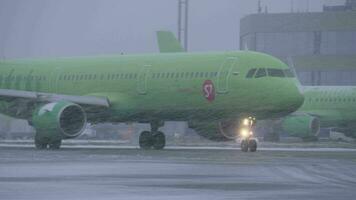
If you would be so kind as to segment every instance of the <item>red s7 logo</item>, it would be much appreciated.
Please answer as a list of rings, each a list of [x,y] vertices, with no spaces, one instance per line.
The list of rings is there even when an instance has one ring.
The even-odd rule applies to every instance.
[[[215,97],[215,88],[213,82],[210,80],[206,80],[203,84],[202,90],[203,90],[204,97],[210,102],[214,101]]]

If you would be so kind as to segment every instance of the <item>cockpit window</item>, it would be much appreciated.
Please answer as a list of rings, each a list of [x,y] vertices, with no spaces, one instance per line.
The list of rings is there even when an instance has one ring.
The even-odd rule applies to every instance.
[[[286,77],[292,77],[290,78],[295,77],[294,73],[289,69],[286,69],[285,71],[284,69],[284,73]]]
[[[257,69],[255,68],[251,69],[250,69],[247,74],[246,77],[247,78],[252,78],[255,73]]]
[[[279,69],[275,69],[269,68],[267,69],[268,75],[268,76],[273,77],[285,77],[283,70]]]
[[[266,75],[266,70],[264,68],[260,68],[259,70],[258,68],[257,74],[256,72],[255,78],[265,77],[267,74]]]

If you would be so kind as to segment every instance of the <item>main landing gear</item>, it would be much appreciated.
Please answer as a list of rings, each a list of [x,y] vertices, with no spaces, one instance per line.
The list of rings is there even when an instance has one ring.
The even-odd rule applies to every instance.
[[[62,143],[62,139],[59,137],[55,137],[43,136],[42,134],[38,133],[36,133],[35,138],[35,144],[36,148],[40,150],[47,149],[55,150],[60,149],[61,143]]]
[[[257,139],[253,137],[253,133],[252,129],[254,125],[255,121],[255,119],[250,117],[249,118],[243,119],[241,126],[242,127],[239,134],[240,134],[241,142],[241,151],[246,152],[250,151],[251,152],[256,152],[257,150]]]
[[[164,148],[166,143],[166,141],[164,133],[160,131],[158,131],[159,127],[163,126],[163,123],[156,122],[152,122],[154,123],[151,123],[151,131],[142,131],[139,137],[139,145],[141,149],[145,149],[145,150],[154,148],[152,149],[160,150]]]

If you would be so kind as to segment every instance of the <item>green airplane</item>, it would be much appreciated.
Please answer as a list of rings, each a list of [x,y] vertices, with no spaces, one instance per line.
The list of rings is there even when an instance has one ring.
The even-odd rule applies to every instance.
[[[137,122],[150,123],[152,131],[145,131],[140,134],[139,144],[142,149],[163,149],[166,143],[164,133],[158,130],[166,120],[185,121],[199,134],[213,140],[233,139],[241,133],[243,137],[241,145],[243,151],[256,151],[257,143],[251,130],[255,119],[262,119],[279,118],[294,112],[302,105],[304,98],[296,85],[297,80],[286,64],[271,56],[261,53],[245,51],[200,53],[185,53],[171,32],[158,32],[158,42],[161,52],[160,54],[100,56],[90,57],[40,59],[23,59],[0,61],[0,112],[11,117],[28,120],[30,124],[36,129],[35,146],[39,149],[59,149],[63,139],[74,138],[82,133],[87,123],[116,122]]]
[[[305,86],[304,89],[305,100],[303,106],[294,113],[283,120],[281,125],[282,125],[283,130],[292,136],[300,137],[307,140],[312,139],[316,139],[320,131],[320,127],[342,129],[349,136],[356,137],[356,135],[354,131],[356,123],[356,87],[352,86]]]

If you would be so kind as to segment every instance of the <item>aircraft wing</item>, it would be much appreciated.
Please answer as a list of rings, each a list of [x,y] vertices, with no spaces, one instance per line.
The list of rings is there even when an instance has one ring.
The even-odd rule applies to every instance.
[[[182,47],[181,45],[172,32],[168,31],[157,31],[157,40],[160,52],[163,53],[168,53],[183,52],[185,51]]]
[[[91,96],[85,96],[67,95],[50,93],[46,93],[27,91],[16,90],[6,89],[0,89],[0,98],[21,99],[26,99],[34,101],[43,102],[53,102],[62,100],[84,105],[96,106],[105,107],[109,107],[110,105],[109,99],[107,97]]]

